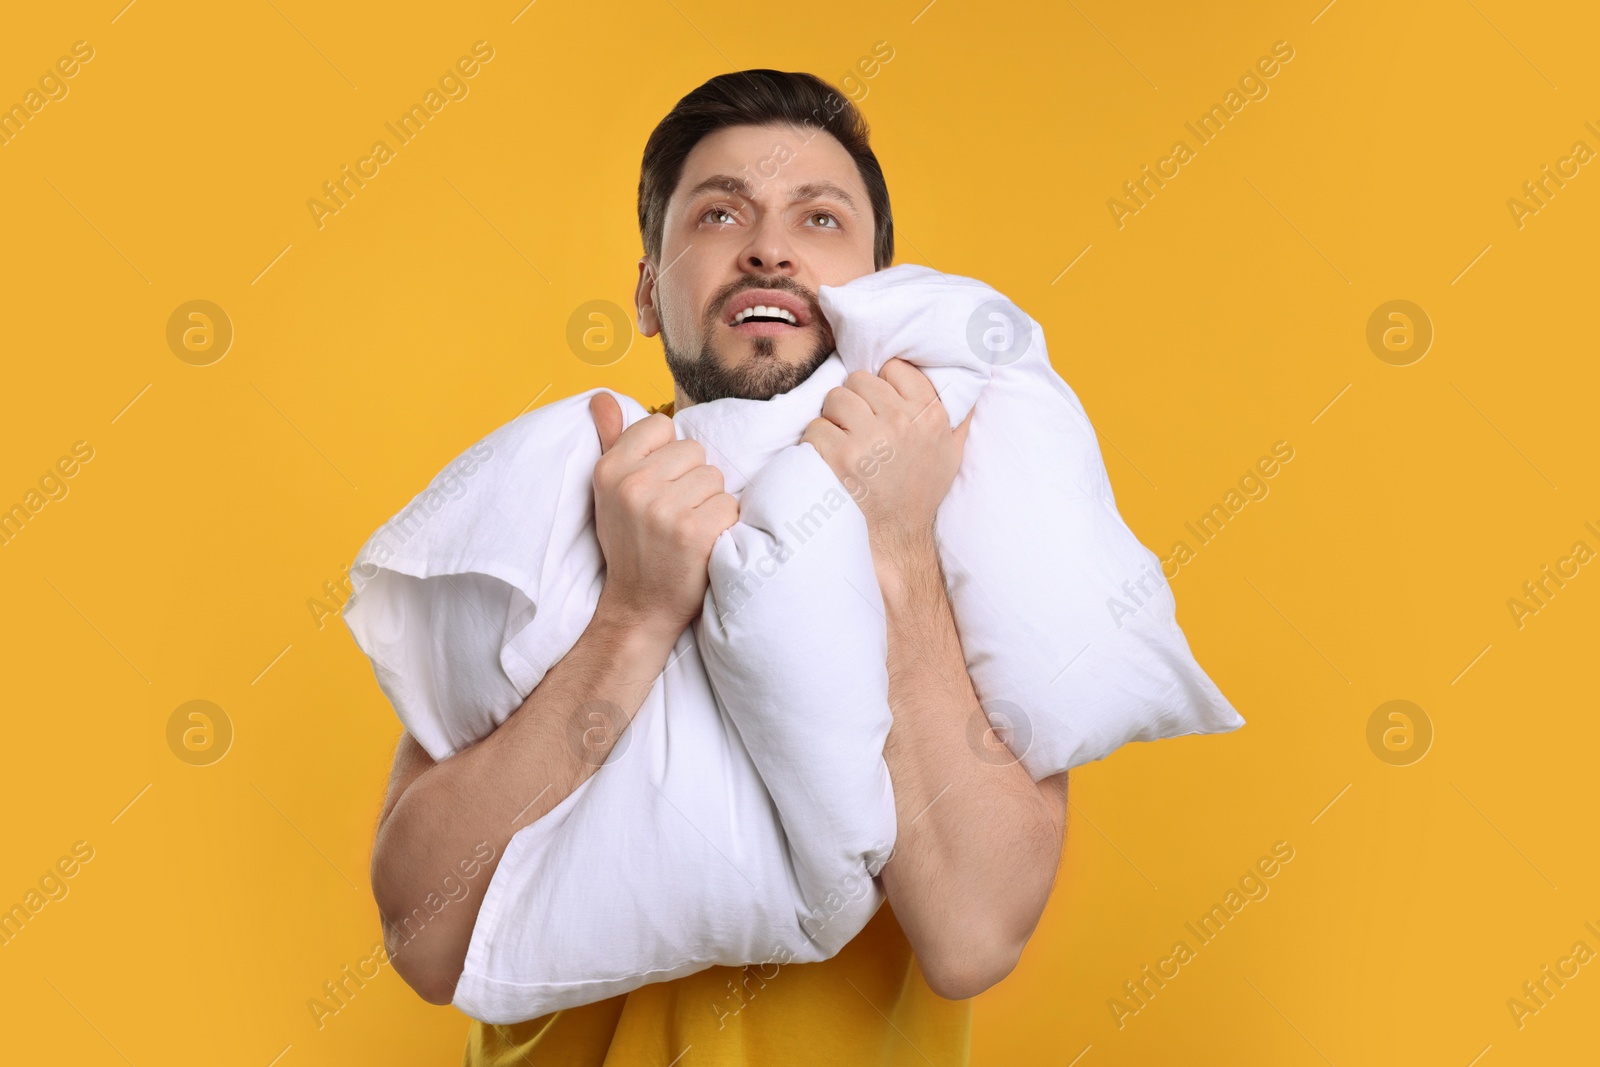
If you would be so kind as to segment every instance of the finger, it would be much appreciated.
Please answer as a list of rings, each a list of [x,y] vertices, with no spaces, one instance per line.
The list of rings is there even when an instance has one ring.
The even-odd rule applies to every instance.
[[[657,450],[666,446],[677,440],[673,420],[660,412],[651,414],[627,427],[616,440],[613,445],[614,450],[630,458],[636,465]]]
[[[925,403],[939,394],[930,379],[916,366],[895,356],[884,363],[878,375],[892,385],[904,399]]]
[[[717,467],[702,465],[691,470],[675,480],[674,484],[675,490],[690,507],[697,507],[713,497],[723,493],[725,489],[724,475]]]
[[[864,370],[851,372],[844,383],[845,387],[867,399],[870,410],[875,414],[881,416],[903,403],[900,392],[885,379]]]
[[[740,508],[738,500],[729,493],[723,492],[710,497],[693,510],[720,533],[735,524],[739,520]]]
[[[840,386],[830,390],[825,396],[820,415],[842,430],[851,430],[859,427],[873,418],[874,414],[873,408],[866,398],[851,388]]]
[[[615,444],[622,431],[622,415],[616,399],[609,393],[602,390],[596,393],[590,398],[589,407],[598,436],[602,455],[608,452]]]
[[[936,422],[942,426],[948,426],[948,414],[938,395],[936,394],[925,403],[920,405],[912,416],[910,421],[914,424],[920,421],[925,425]]]
[[[678,479],[696,468],[705,467],[707,460],[705,448],[698,442],[692,439],[674,439],[650,452],[639,466],[650,471],[656,476],[666,481]]]
[[[802,443],[810,443],[826,462],[829,455],[844,445],[848,436],[844,430],[827,418],[819,416],[808,425],[802,437]]]

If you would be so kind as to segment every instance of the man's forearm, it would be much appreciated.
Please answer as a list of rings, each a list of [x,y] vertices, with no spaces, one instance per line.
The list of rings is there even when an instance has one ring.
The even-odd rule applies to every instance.
[[[385,812],[373,847],[372,882],[390,953],[398,957],[396,968],[425,998],[442,1004],[452,996],[486,889],[511,837],[563,801],[603,763],[613,743],[643,703],[677,640],[645,622],[619,617],[603,596],[600,608],[570,652],[550,669],[521,707],[486,738],[419,773]],[[467,886],[466,895],[433,914],[423,905],[430,895],[439,896],[441,880],[452,873]],[[472,879],[460,878],[456,864],[482,854],[485,844],[493,854]]]
[[[874,547],[887,616],[892,727],[885,750],[897,804],[898,841],[882,877],[890,902],[935,992],[956,1000],[973,995],[1009,974],[1036,924],[1051,890],[1059,856],[1059,822],[1026,769],[1003,749],[982,747],[989,725],[972,687],[946,593],[932,531],[926,536]]]

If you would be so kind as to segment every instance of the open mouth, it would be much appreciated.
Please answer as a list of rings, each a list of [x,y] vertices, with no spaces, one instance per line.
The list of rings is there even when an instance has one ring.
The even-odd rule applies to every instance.
[[[807,302],[796,293],[776,288],[748,288],[737,293],[729,300],[722,313],[722,323],[737,333],[752,337],[775,337],[789,332],[806,330],[811,326],[814,313]]]
[[[786,309],[764,305],[758,305],[740,311],[733,316],[729,324],[736,332],[754,336],[774,336],[800,329],[800,325],[794,313]]]

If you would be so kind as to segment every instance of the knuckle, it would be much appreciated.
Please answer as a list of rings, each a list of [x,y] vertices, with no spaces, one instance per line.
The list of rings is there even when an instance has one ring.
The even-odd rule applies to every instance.
[[[679,535],[679,512],[660,502],[656,502],[644,513],[643,524],[652,538],[670,545],[681,545],[681,539]]]
[[[670,419],[660,413],[653,413],[636,425],[644,444],[654,447],[658,447],[674,438],[673,424]]]
[[[624,476],[618,481],[614,489],[615,495],[630,511],[645,511],[651,499],[651,490],[646,478],[635,472]]]
[[[670,535],[674,542],[681,547],[698,547],[705,538],[701,528],[701,521],[691,510],[685,509],[671,518]]]

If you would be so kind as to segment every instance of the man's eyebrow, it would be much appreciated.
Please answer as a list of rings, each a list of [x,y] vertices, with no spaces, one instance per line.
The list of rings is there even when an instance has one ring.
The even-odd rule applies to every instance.
[[[746,198],[750,198],[750,187],[742,178],[721,174],[715,174],[703,180],[686,193],[686,200],[693,201],[706,192],[721,190]]]
[[[839,200],[852,212],[859,215],[859,209],[854,199],[844,188],[833,182],[822,180],[802,184],[791,189],[790,202],[830,197]],[[749,185],[743,178],[734,175],[716,174],[706,178],[689,190],[685,199],[691,202],[710,191],[723,191],[747,199],[754,199]]]
[[[801,185],[791,190],[791,201],[832,198],[840,201],[854,213],[860,214],[854,199],[844,188],[830,181],[817,181]]]

